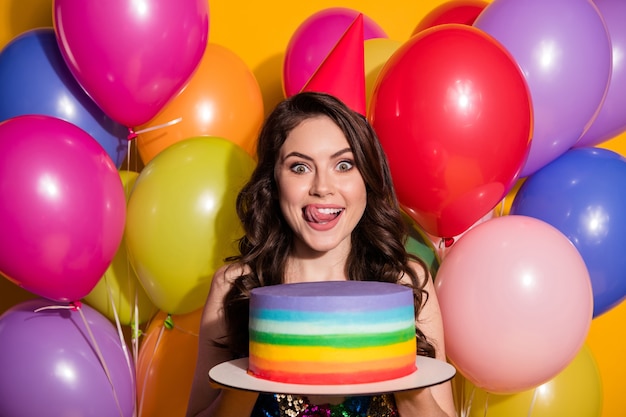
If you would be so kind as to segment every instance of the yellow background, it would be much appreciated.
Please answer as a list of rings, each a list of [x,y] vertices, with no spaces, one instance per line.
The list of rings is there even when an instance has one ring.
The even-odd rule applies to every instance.
[[[391,39],[402,41],[406,40],[423,17],[434,8],[444,3],[444,0],[393,0],[375,1],[367,0],[355,1],[325,0],[304,2],[276,0],[258,2],[250,1],[217,0],[210,2],[210,41],[229,48],[243,59],[256,76],[263,94],[265,110],[271,109],[282,97],[281,73],[283,56],[291,35],[299,25],[314,12],[330,7],[348,7],[360,11],[374,20],[383,28]],[[626,332],[624,322],[626,318],[626,304],[622,303],[617,308],[593,320],[588,342],[597,360],[604,386],[604,406],[603,417],[614,417],[626,415],[626,397],[623,393],[623,380],[626,373]],[[44,26],[52,26],[52,0],[1,0],[0,5],[0,48],[4,47],[12,38],[29,29]],[[20,301],[32,296],[4,279],[0,279],[0,313]],[[622,134],[601,146],[626,156],[626,134]]]

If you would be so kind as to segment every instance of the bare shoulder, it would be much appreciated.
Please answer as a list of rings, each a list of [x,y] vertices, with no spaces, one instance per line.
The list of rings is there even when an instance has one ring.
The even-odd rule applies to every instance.
[[[430,279],[430,275],[427,270],[425,270],[423,266],[418,262],[412,260],[409,261],[409,265],[414,272],[418,280],[418,284],[422,285],[426,280],[426,288],[432,283],[432,279]],[[405,284],[411,285],[410,277],[403,275],[400,279],[400,283]]]

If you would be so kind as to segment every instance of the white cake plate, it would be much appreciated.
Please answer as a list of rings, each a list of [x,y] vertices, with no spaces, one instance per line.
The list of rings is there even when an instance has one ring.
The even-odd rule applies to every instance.
[[[449,380],[455,375],[456,369],[447,362],[427,357],[417,356],[416,361],[417,370],[411,374],[400,378],[373,383],[331,385],[315,385],[284,383],[266,380],[252,376],[247,372],[248,364],[248,358],[242,358],[222,363],[212,368],[209,372],[209,378],[214,383],[229,388],[268,393],[294,394],[303,395],[339,395],[344,396],[371,395],[402,391],[426,387],[439,384]]]

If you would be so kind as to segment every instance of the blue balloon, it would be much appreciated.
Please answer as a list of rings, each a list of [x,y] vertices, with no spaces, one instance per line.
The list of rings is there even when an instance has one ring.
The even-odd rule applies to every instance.
[[[558,158],[527,178],[518,191],[512,204],[510,213],[531,216],[542,220],[552,225],[562,232],[575,245],[585,262],[591,279],[594,302],[594,318],[614,307],[626,298],[626,257],[624,242],[626,235],[626,159],[613,151],[597,148],[580,148],[569,150]]]
[[[59,118],[74,124],[88,133],[102,146],[119,169],[127,154],[128,144],[128,128],[114,121],[105,114],[80,86],[71,73],[61,54],[53,28],[40,28],[27,31],[16,37],[4,47],[0,53],[0,93],[2,97],[0,101],[0,122],[16,116],[30,114],[39,114]]]

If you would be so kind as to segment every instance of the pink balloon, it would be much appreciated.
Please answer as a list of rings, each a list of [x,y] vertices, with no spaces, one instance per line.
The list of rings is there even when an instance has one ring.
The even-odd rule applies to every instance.
[[[491,392],[504,394],[519,392],[545,383],[563,370],[574,358],[583,345],[592,320],[593,300],[590,277],[584,262],[574,245],[557,229],[543,221],[528,216],[510,215],[489,220],[469,230],[450,250],[438,271],[435,284],[442,312],[446,341],[446,352],[450,360],[465,377],[477,386]]]
[[[72,73],[84,89],[107,115],[119,123],[129,127],[141,125],[152,119],[164,106],[167,102],[183,88],[202,58],[208,39],[209,13],[207,0],[130,2],[126,0],[91,1],[77,0],[56,0],[53,7],[53,21],[60,49]]]
[[[122,238],[126,215],[125,192],[115,165],[102,146],[83,130],[64,120],[42,115],[25,115],[15,117],[0,123],[0,248],[0,274],[27,290],[46,298],[62,302],[79,300],[90,292],[106,270],[117,250]]]
[[[334,7],[325,9],[313,14],[300,24],[291,37],[287,47],[283,67],[283,87],[286,96],[290,96],[299,92],[306,84],[346,31],[358,16],[360,12],[352,9],[340,7]],[[363,18],[364,32],[364,40],[375,38],[387,38],[386,32],[373,20],[364,14]]]

